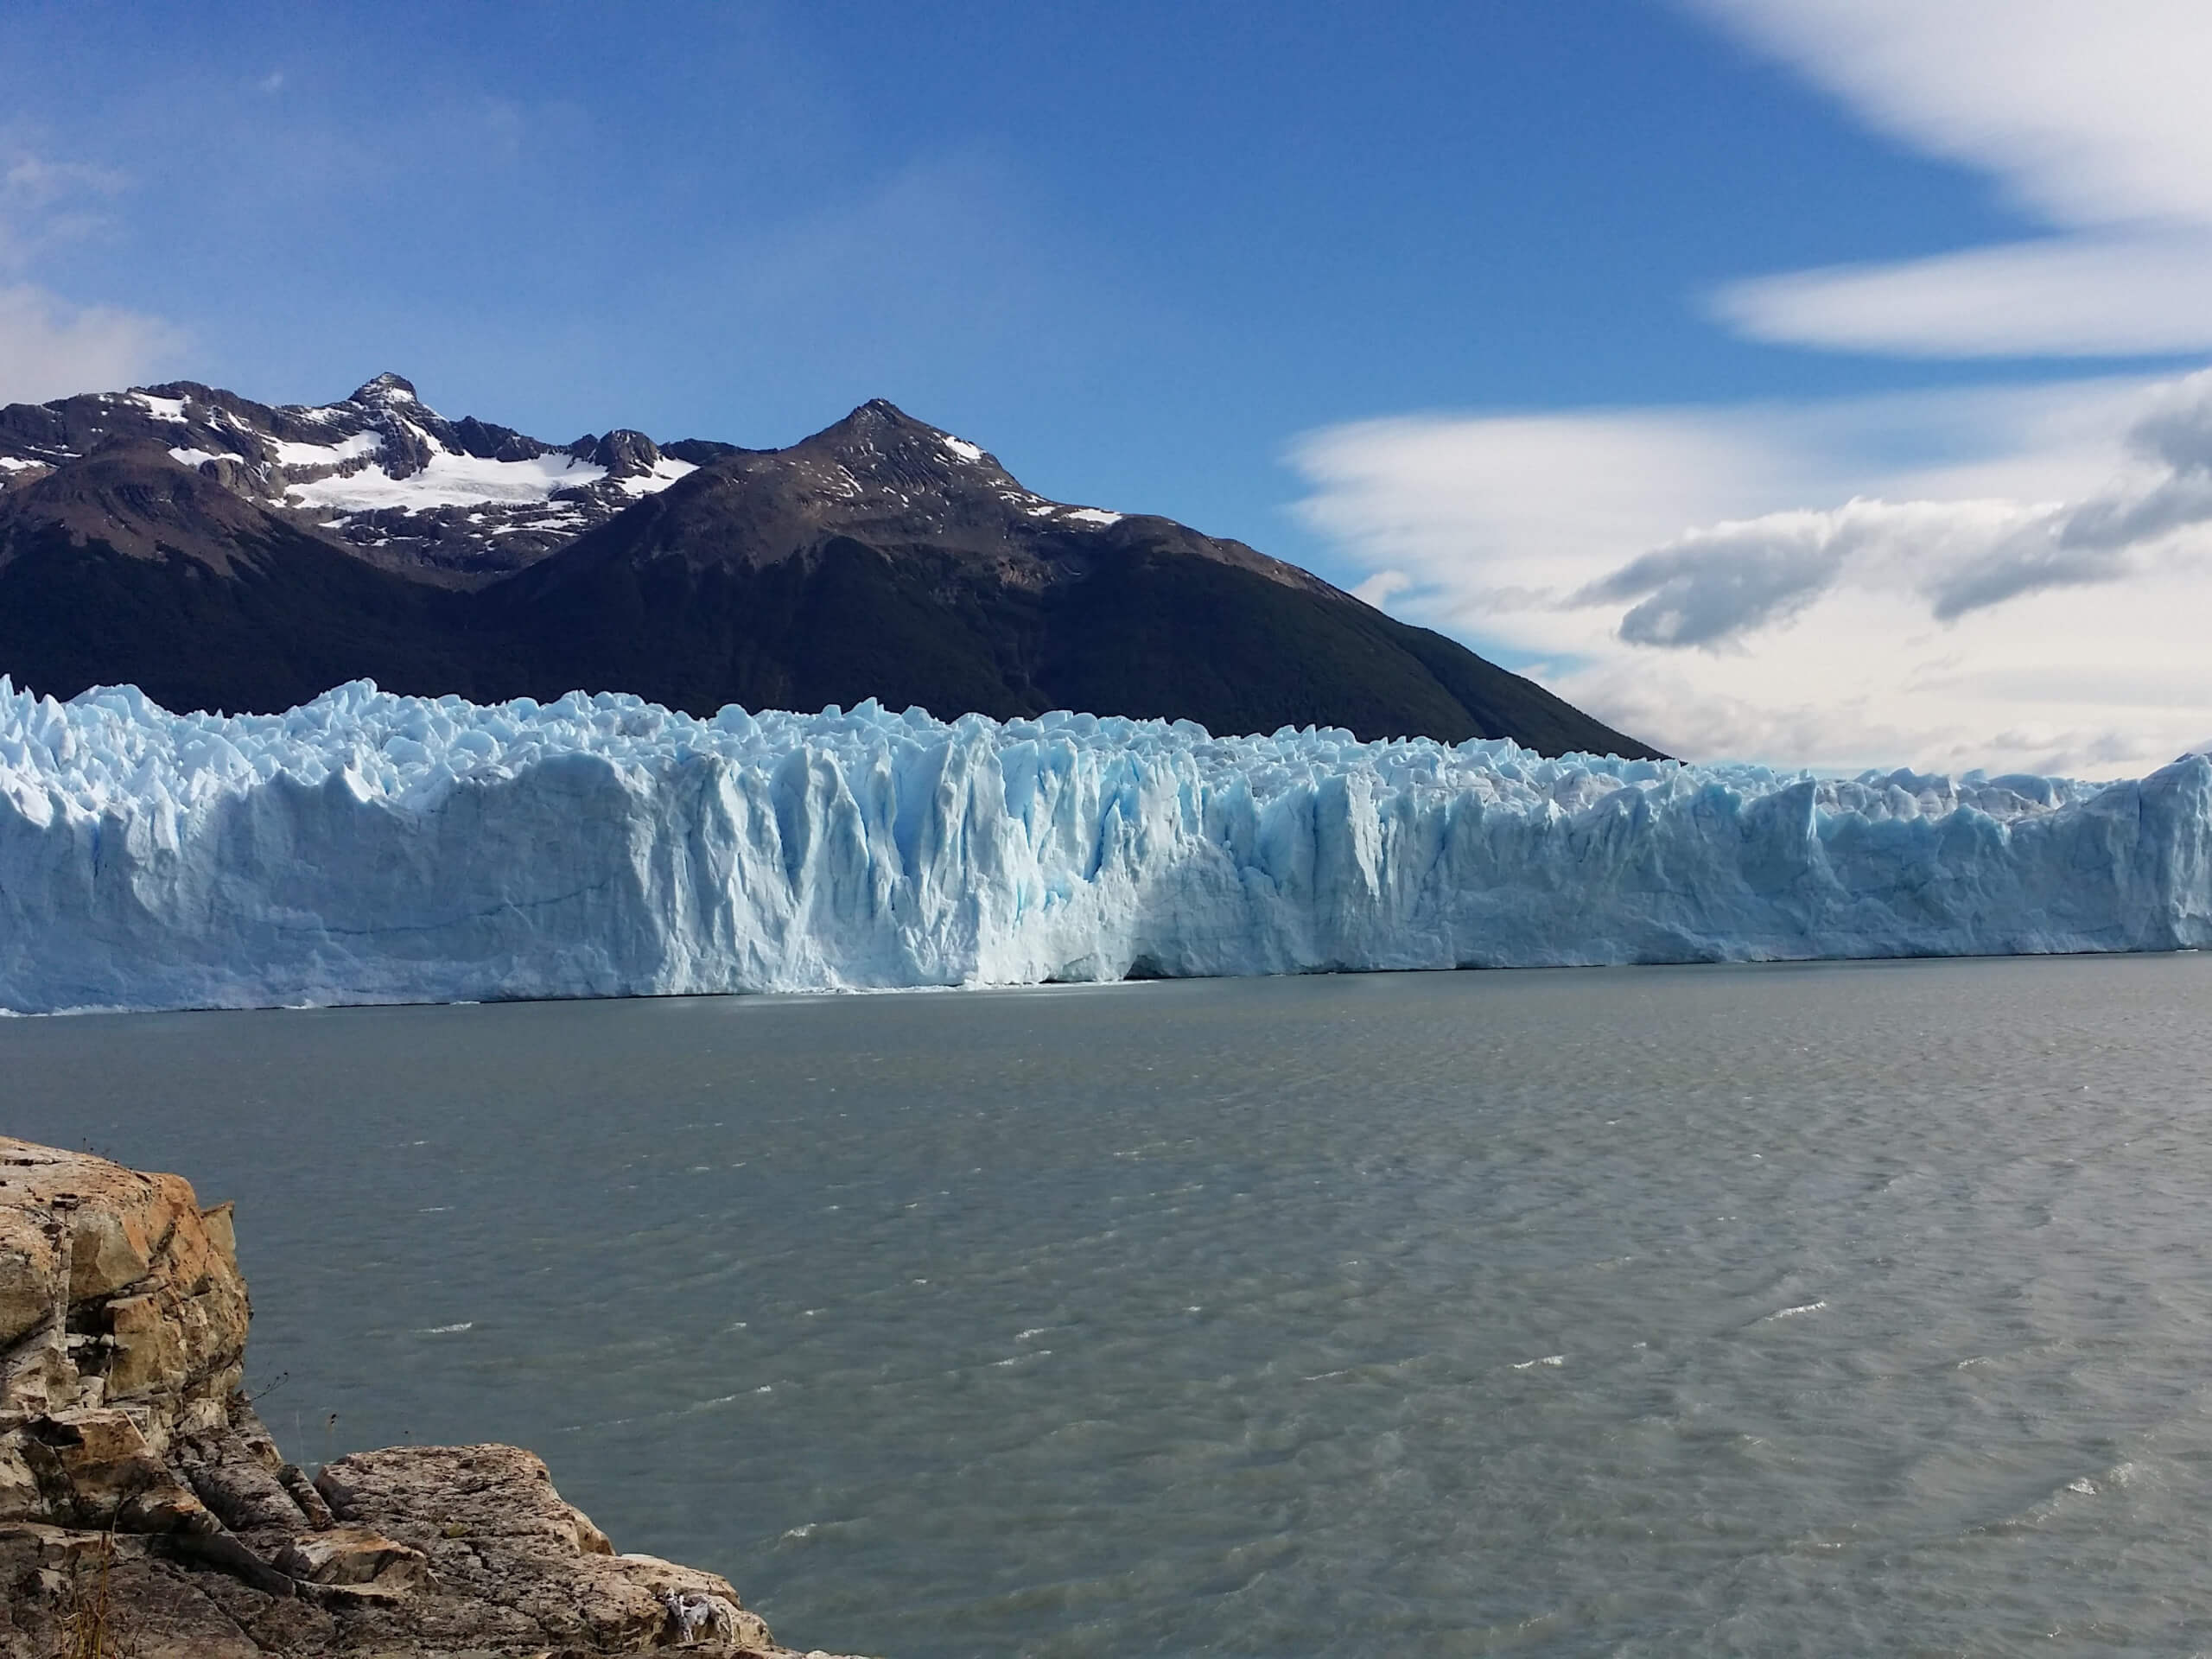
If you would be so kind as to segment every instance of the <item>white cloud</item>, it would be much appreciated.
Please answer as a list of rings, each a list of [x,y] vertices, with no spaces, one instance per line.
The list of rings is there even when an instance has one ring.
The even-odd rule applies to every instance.
[[[1635,601],[1619,620],[1620,638],[1643,646],[1713,648],[1735,644],[1751,632],[1792,620],[1852,574],[1910,560],[1944,572],[1974,564],[2032,529],[2036,511],[2005,502],[1903,503],[1855,499],[1840,508],[1824,511],[1796,509],[1693,531],[1585,586],[1567,602],[1596,606]],[[1949,607],[1949,615],[1975,606]]]
[[[98,232],[109,224],[103,203],[124,188],[124,178],[111,169],[82,163],[55,162],[32,154],[16,152],[0,155],[0,270],[20,271],[35,257],[53,248]]]
[[[2212,607],[2212,375],[1971,390],[1830,403],[1381,421],[1313,434],[1294,456],[1313,487],[1304,511],[1368,576],[1363,594],[1492,648],[1612,723],[1683,753],[1843,766],[1872,763],[2120,772],[2198,746],[2212,723],[2212,669],[2201,641]],[[2007,245],[1751,278],[1714,296],[1716,314],[1738,332],[1767,341],[1929,358],[2156,354],[2212,349],[2212,105],[2202,85],[2212,53],[2212,6],[2183,0],[1683,0],[1841,99],[1872,127],[1924,153],[1988,173],[2046,234]]]
[[[1303,507],[1400,614],[1473,639],[1615,725],[1686,755],[1840,766],[1896,764],[2113,774],[2164,762],[2212,729],[2212,670],[2201,640],[2212,596],[2212,375],[2173,381],[2107,380],[1786,405],[1394,420],[1328,429],[1303,440],[1293,457],[1314,488]]]
[[[1770,342],[1935,359],[2042,356],[2152,355],[2212,348],[2212,236],[2083,236],[1870,266],[1844,266],[1745,280],[1723,286],[1712,301],[1716,317],[1745,335]]]
[[[2126,436],[2127,470],[2081,499],[2037,504],[2002,499],[1887,501],[1859,498],[1828,511],[1793,509],[1692,531],[1640,556],[1580,589],[1574,601],[1595,605],[1634,601],[1619,624],[1622,639],[1643,645],[1718,647],[1793,617],[1846,581],[1919,594],[1941,622],[2044,589],[2116,582],[2140,573],[2160,556],[2189,559],[2203,552],[2205,537],[2184,535],[2212,522],[2212,371],[2167,385],[2148,397]]]
[[[2212,56],[2212,11],[2192,0],[1690,0],[1697,9],[1743,33],[1848,102],[1884,130],[1935,154],[1997,173],[2023,204],[2059,223],[2212,222],[2212,126],[2203,106],[2204,67]]]
[[[1388,569],[1374,572],[1351,590],[1355,596],[1370,605],[1380,608],[1385,607],[1393,595],[1414,585],[1414,579],[1405,572]]]
[[[32,282],[0,283],[0,402],[37,402],[88,390],[117,388],[148,378],[179,349],[179,332],[158,318],[111,307],[73,305]],[[41,156],[22,149],[0,147],[0,274],[22,278],[42,254],[110,228],[107,204],[127,187],[127,179],[111,168]]]
[[[1687,0],[1692,6],[1840,97],[1868,123],[1922,151],[1992,173],[2017,203],[2056,232],[2048,238],[1905,261],[1765,276],[1727,286],[1716,299],[1722,318],[1761,340],[1923,356],[2155,353],[2212,348],[2212,101],[2203,94],[2204,66],[2212,60],[2212,9],[2192,0]]]
[[[0,403],[42,401],[86,390],[116,388],[146,381],[180,348],[178,332],[160,319],[109,307],[73,308],[34,285],[0,286]]]

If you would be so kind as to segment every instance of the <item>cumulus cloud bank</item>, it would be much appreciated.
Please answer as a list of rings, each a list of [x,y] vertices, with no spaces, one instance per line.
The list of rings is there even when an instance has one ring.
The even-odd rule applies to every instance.
[[[2114,773],[2169,760],[2212,727],[2212,666],[2202,647],[2202,617],[2212,613],[2212,372],[2170,380],[2100,380],[1788,405],[1403,418],[1310,434],[1292,456],[1312,486],[1302,511],[1367,578],[1362,593],[1400,614],[1457,632],[1618,726],[1686,755],[1848,766],[1882,763]]]
[[[2121,581],[2164,552],[2190,556],[2197,550],[2171,546],[2177,533],[2212,523],[2212,371],[2158,389],[2124,441],[2135,473],[2075,502],[2031,504],[1997,499],[1890,501],[1857,498],[1829,510],[1788,510],[1693,530],[1582,587],[1568,602],[1581,605],[1630,604],[1618,627],[1621,639],[1643,646],[1719,648],[1754,630],[1791,620],[1840,582],[1853,582],[1916,594],[1942,622],[2048,588]]]

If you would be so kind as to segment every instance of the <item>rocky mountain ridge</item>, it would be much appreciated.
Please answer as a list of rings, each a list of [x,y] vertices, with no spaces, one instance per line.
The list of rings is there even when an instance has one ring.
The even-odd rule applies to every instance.
[[[139,444],[213,480],[231,493],[385,569],[448,586],[476,585],[532,562],[694,469],[694,463],[664,453],[645,434],[621,429],[557,446],[471,416],[451,422],[423,402],[408,379],[384,372],[334,404],[270,406],[191,381],[0,408],[0,490],[18,489],[115,446]]]
[[[571,690],[627,691],[700,715],[728,704],[808,710],[861,702],[1011,719],[1052,709],[1195,721],[1220,734],[1337,726],[1360,736],[1508,737],[1543,752],[1655,753],[1441,635],[1399,622],[1298,567],[1160,517],[1057,502],[1027,489],[983,448],[874,400],[801,442],[771,451],[616,430],[557,448],[506,427],[438,415],[398,376],[382,374],[334,405],[272,407],[187,382],[0,409],[0,674],[60,697],[99,683],[133,683],[170,708],[271,713],[359,677],[404,692],[550,701]]]

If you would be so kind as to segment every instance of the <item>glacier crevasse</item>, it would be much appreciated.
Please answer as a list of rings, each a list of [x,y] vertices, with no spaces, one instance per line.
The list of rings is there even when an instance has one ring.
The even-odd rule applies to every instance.
[[[1170,975],[2179,949],[2212,944],[2212,761],[2199,754],[2125,783],[1894,773],[1834,780],[1761,768],[1535,755],[1508,742],[1358,741],[1338,730],[1216,739],[1195,725],[1057,714],[1003,723],[859,708],[803,715],[728,709],[705,721],[611,694],[490,706],[394,696],[359,682],[280,716],[172,715],[129,688],[94,690],[63,705],[0,682],[0,1007],[20,1012],[995,984]]]

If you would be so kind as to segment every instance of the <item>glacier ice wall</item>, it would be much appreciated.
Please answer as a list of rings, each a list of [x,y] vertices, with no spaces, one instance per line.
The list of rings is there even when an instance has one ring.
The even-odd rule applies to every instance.
[[[280,716],[172,715],[128,688],[96,690],[62,705],[0,682],[0,1007],[34,1011],[977,984],[1293,971],[2167,949],[2212,944],[2212,760],[2190,756],[2142,779],[2101,785],[2032,777],[1872,775],[1842,781],[1751,767],[1537,756],[1509,742],[1360,741],[1332,730],[1216,739],[1196,726],[1060,714],[1002,723],[860,708],[804,716],[728,709],[704,722],[624,696],[573,695],[550,705],[399,698],[357,683]]]

